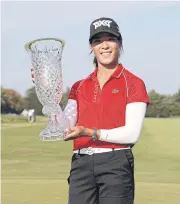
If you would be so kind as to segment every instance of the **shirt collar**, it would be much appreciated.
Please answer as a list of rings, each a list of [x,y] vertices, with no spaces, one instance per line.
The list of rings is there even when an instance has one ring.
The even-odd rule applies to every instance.
[[[120,78],[120,77],[124,70],[124,66],[123,68],[122,64],[119,64],[119,65],[116,70],[112,73],[111,78]],[[97,74],[98,68],[96,68],[94,72],[90,74],[88,78],[93,80],[97,79]]]

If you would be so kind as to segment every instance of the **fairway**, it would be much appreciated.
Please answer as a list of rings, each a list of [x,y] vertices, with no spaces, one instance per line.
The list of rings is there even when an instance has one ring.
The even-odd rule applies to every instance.
[[[1,138],[2,146],[2,204],[67,204],[68,187],[66,179],[68,177],[72,152],[72,142],[43,142],[39,140],[39,133],[45,126],[46,122],[46,118],[38,117],[36,124],[29,124],[25,121],[15,122],[6,122],[2,123],[2,136]],[[133,149],[135,160],[135,177],[136,181],[135,204],[180,204],[180,118],[174,118],[172,119],[145,119],[142,133],[139,141]]]

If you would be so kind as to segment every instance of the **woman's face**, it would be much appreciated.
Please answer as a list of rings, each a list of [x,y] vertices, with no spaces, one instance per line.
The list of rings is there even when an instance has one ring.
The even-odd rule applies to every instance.
[[[119,54],[120,44],[120,43],[117,37],[111,34],[105,33],[101,33],[99,34],[98,34],[92,39],[91,44],[91,48],[93,51],[95,56],[96,56],[98,63],[100,63],[102,65],[109,65],[118,63]]]

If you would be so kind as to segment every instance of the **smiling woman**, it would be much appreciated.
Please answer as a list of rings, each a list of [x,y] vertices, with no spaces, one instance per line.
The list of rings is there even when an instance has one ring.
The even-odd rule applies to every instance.
[[[128,204],[134,204],[134,160],[131,148],[138,141],[140,134],[148,102],[148,97],[144,83],[141,79],[125,69],[123,65],[119,62],[120,53],[122,50],[122,38],[117,23],[112,19],[103,17],[92,22],[90,26],[90,34],[89,41],[90,47],[95,56],[94,63],[96,67],[95,71],[86,78],[75,83],[72,87],[69,96],[69,100],[64,112],[72,127],[67,133],[64,141],[74,140],[74,144],[70,175],[68,179],[69,187],[69,204]],[[76,110],[76,114],[70,114],[70,109]]]
[[[90,36],[89,43],[90,41],[90,46],[95,55],[93,63],[96,66],[94,67],[98,67],[97,59],[97,57],[100,64],[101,62],[101,57],[106,57],[106,59],[111,61],[111,59],[110,57],[114,58],[114,63],[118,63],[118,60],[123,49],[122,37],[119,31],[118,25],[117,25],[115,21],[114,22],[114,31],[110,32],[109,31],[103,32],[95,31],[92,38],[92,36]],[[104,43],[104,50],[102,50],[102,47],[99,45],[103,45],[101,44]],[[107,25],[110,26],[111,23],[113,23],[109,20]],[[92,26],[91,31],[92,33],[94,29],[94,28]],[[101,47],[101,50],[99,50],[99,56],[98,53],[98,48],[99,48]],[[99,24],[94,27],[98,28],[97,27]],[[91,33],[90,35],[92,35]],[[103,61],[102,62],[103,64]]]
[[[118,62],[119,55],[119,51],[121,47],[121,44],[118,38],[115,36],[111,34],[105,33],[99,33],[101,34],[96,34],[94,38],[91,41],[91,47],[94,52],[95,55],[99,64],[104,65],[110,65],[113,69],[115,63],[116,65]]]

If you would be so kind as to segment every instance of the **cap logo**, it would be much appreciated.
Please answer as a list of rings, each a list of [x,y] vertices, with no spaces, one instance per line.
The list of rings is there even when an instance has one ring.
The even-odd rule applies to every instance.
[[[110,24],[113,22],[110,20],[100,20],[98,21],[93,23],[93,24],[95,28],[96,29],[101,26],[105,26],[110,27]]]

